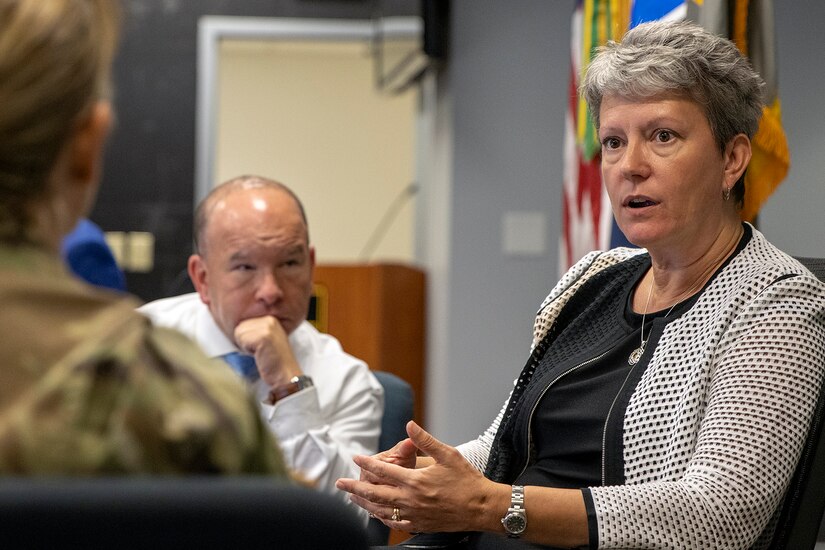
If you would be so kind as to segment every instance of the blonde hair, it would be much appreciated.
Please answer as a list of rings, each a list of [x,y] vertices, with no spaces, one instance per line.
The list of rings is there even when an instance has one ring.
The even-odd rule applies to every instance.
[[[0,240],[8,242],[26,241],[26,231],[30,221],[27,214],[29,203],[45,195],[49,176],[60,152],[78,119],[88,112],[98,99],[107,98],[110,93],[110,72],[119,30],[120,10],[114,0],[0,0]]]

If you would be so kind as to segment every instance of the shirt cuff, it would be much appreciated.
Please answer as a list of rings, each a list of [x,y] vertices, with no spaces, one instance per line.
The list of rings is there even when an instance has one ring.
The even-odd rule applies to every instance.
[[[324,420],[321,414],[316,387],[312,386],[299,391],[286,397],[271,405],[261,401],[260,406],[264,417],[272,430],[279,439],[284,440],[307,432],[324,424]]]

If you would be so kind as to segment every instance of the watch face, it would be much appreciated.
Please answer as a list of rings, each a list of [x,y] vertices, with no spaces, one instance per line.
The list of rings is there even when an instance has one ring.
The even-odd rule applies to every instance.
[[[514,513],[509,513],[504,519],[503,523],[506,531],[512,534],[518,534],[524,531],[526,527],[526,519],[523,515]]]

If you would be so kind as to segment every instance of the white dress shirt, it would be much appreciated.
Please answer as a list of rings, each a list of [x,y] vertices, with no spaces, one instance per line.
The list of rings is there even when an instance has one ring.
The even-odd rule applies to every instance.
[[[314,385],[280,400],[274,405],[265,404],[271,387],[260,379],[251,386],[258,399],[262,415],[277,438],[288,466],[315,483],[319,489],[338,494],[348,502],[346,494],[333,487],[339,477],[358,478],[360,471],[351,458],[357,454],[371,455],[377,452],[384,403],[382,387],[362,361],[344,352],[339,342],[332,336],[321,333],[305,321],[289,335],[290,347],[304,374],[312,378]],[[208,308],[195,292],[148,303],[137,309],[156,324],[177,329],[198,342],[207,355],[216,358],[238,349],[216,324]],[[367,512],[356,507],[365,518]]]

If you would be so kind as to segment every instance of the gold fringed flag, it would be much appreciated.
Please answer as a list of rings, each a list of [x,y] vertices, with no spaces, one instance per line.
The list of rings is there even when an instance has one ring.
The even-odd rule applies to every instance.
[[[745,181],[746,189],[744,206],[741,213],[742,220],[754,222],[760,209],[786,176],[790,162],[790,155],[784,130],[782,125],[775,54],[775,38],[772,0],[689,0],[687,17],[696,21],[711,32],[729,37],[750,60],[754,68],[766,82],[766,103],[758,131],[752,141],[753,156],[748,168]]]

